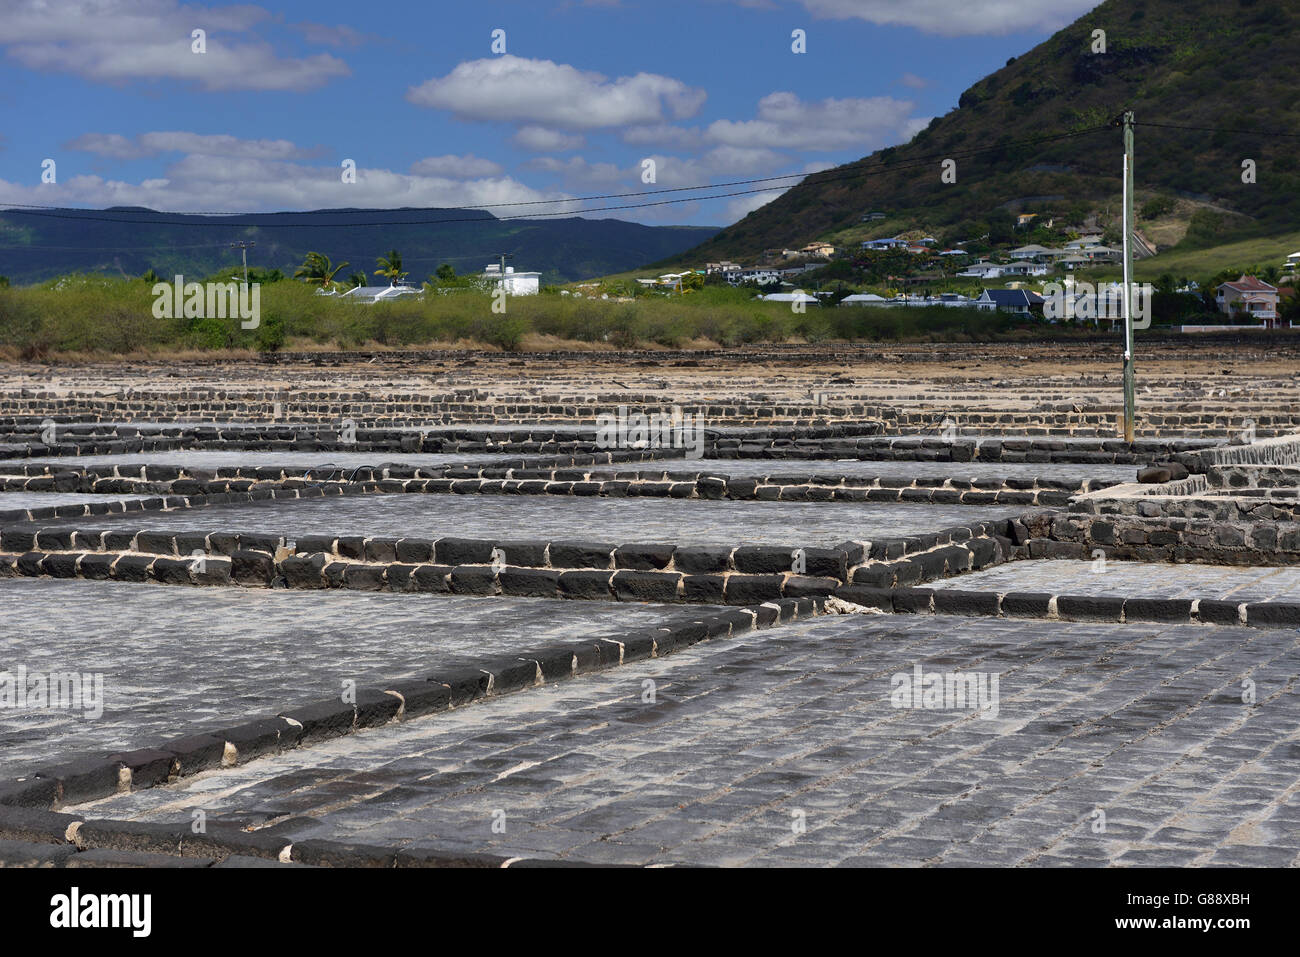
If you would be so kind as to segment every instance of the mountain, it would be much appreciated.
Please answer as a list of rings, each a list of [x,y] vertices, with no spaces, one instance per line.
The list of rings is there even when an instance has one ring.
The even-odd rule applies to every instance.
[[[256,242],[248,256],[250,267],[279,268],[290,276],[309,250],[323,252],[336,263],[349,262],[340,279],[355,271],[374,273],[376,257],[396,247],[413,281],[423,280],[447,261],[461,274],[477,272],[506,253],[515,269],[542,272],[542,282],[564,282],[633,269],[680,252],[716,231],[709,227],[646,226],[613,219],[500,220],[485,211],[446,209],[347,209],[220,216],[176,215],[135,207],[118,207],[100,211],[0,211],[0,273],[16,283],[29,283],[80,270],[138,275],[151,268],[161,276],[179,274],[201,277],[240,262],[240,252],[229,245],[239,240]]]
[[[1300,109],[1289,82],[1300,66],[1300,3],[1268,0],[1110,0],[963,92],[956,109],[934,120],[908,143],[814,175],[675,261],[751,260],[767,248],[800,246],[817,238],[846,244],[914,229],[931,233],[947,244],[1007,229],[1008,213],[1033,212],[1062,223],[1119,228],[1122,139],[1120,128],[1037,144],[1023,141],[1108,124],[1127,109],[1135,113],[1135,178],[1140,230],[1161,248],[1176,244],[1182,249],[1210,246],[1233,239],[1295,231],[1300,220]],[[941,159],[956,159],[956,183],[941,183]],[[1169,126],[1265,131],[1270,135],[1178,129]],[[1243,183],[1243,160],[1255,160],[1256,183]],[[1106,52],[1093,52],[1095,30],[1105,30]],[[863,221],[871,210],[887,213],[884,220]]]

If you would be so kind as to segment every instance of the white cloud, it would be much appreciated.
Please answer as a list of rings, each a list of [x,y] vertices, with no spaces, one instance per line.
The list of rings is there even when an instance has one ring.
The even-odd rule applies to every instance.
[[[459,63],[446,77],[434,78],[408,90],[407,99],[417,105],[450,111],[460,119],[475,121],[519,122],[565,130],[583,131],[636,124],[656,124],[667,118],[680,119],[696,114],[707,96],[703,90],[694,89],[673,78],[645,72],[611,80],[604,75],[545,60],[505,55]]]
[[[533,152],[564,152],[582,148],[586,142],[585,137],[580,134],[570,134],[534,125],[521,127],[512,137],[512,141],[517,147]]]
[[[825,99],[819,102],[803,102],[794,92],[775,92],[759,101],[756,119],[744,121],[718,120],[708,126],[706,136],[711,141],[735,146],[803,150],[829,150],[852,149],[864,154],[876,148],[898,140],[909,124],[913,102],[885,96],[866,98]]]
[[[468,179],[434,175],[405,174],[383,169],[358,167],[356,183],[342,184],[338,165],[314,165],[250,157],[189,155],[168,166],[164,176],[131,182],[92,175],[67,175],[61,163],[59,183],[30,185],[0,180],[0,203],[78,206],[136,205],[162,210],[262,211],[272,209],[310,209],[352,207],[380,208],[485,205],[568,198],[563,192],[537,190],[507,176],[491,176]],[[496,210],[497,215],[511,215],[512,209]]]
[[[417,175],[461,179],[496,177],[505,172],[501,165],[493,161],[470,154],[462,155],[447,154],[418,160],[411,167],[411,173]]]
[[[218,7],[180,6],[177,0],[10,0],[5,7],[0,44],[11,59],[33,70],[75,74],[95,81],[114,82],[142,79],[190,80],[209,90],[307,90],[351,72],[343,61],[324,53],[299,58],[279,56],[270,44],[251,33],[272,18],[266,10],[250,5]],[[206,30],[206,53],[192,52],[191,30]]]
[[[900,78],[898,82],[910,88],[920,90],[929,86],[929,81],[922,77],[910,72],[905,72]]]
[[[947,36],[996,35],[1020,32],[1053,32],[1071,23],[1084,13],[1100,5],[1101,0],[963,0],[959,3],[947,0],[798,0],[802,7],[814,16],[823,19],[861,19],[879,25],[912,27],[930,33]],[[744,7],[754,4],[738,0]]]
[[[172,152],[177,152],[200,155],[268,159],[302,159],[320,155],[320,148],[303,149],[286,140],[247,140],[224,134],[200,134],[183,131],[161,131],[144,133],[133,139],[117,134],[87,133],[67,143],[66,148],[92,153],[109,158],[126,160]]]

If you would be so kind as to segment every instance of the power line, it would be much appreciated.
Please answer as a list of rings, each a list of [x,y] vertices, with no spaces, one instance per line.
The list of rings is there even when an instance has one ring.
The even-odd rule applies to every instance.
[[[818,182],[832,182],[927,165],[934,158],[957,158],[1088,135],[1114,128],[1109,124],[972,148],[944,151],[912,158],[906,162],[877,164],[869,167],[855,167],[837,174],[817,173],[802,173],[702,185],[603,195],[475,206],[435,207],[441,209],[470,211],[504,207],[567,204],[602,200],[720,189],[732,186],[816,177]],[[338,227],[368,227],[441,224],[467,222],[506,221],[554,216],[574,216],[584,213],[642,208],[685,202],[698,202],[771,191],[781,191],[790,187],[783,185],[640,203],[493,217],[471,217],[422,220],[390,220],[323,224]],[[86,215],[108,210],[81,210],[76,208],[25,204],[0,204],[20,212],[30,211],[30,215],[87,221],[163,226],[210,226],[234,228],[305,228],[323,225],[315,223],[183,222]],[[338,210],[299,211],[294,215],[340,215]],[[159,215],[241,215],[231,214],[177,212],[171,211]]]
[[[1190,131],[1271,137],[1300,138],[1300,133],[1288,133],[1271,130],[1253,130],[1191,126],[1141,121],[1134,121],[1133,125]]]

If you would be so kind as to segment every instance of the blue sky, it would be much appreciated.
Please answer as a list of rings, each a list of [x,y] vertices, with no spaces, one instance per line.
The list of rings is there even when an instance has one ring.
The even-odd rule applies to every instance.
[[[882,146],[905,141],[932,117],[951,110],[963,89],[1096,5],[1096,0],[535,0],[514,2],[365,4],[332,0],[232,5],[181,4],[173,0],[6,0],[0,43],[0,203],[84,206],[141,205],[156,209],[217,212],[340,207],[454,206],[530,202],[808,172],[858,158]],[[727,224],[778,193],[593,214],[661,223]],[[503,208],[493,212],[576,211],[605,203]],[[42,161],[54,159],[56,183],[41,183]],[[356,161],[356,182],[342,183],[341,162]],[[193,29],[205,30],[206,52],[193,53]],[[791,51],[795,29],[806,32],[806,53]],[[491,49],[496,29],[504,30],[505,54]],[[642,182],[646,159],[654,160],[654,183]]]

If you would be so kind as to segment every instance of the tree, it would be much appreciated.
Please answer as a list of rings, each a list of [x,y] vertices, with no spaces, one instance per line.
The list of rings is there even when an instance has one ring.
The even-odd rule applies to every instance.
[[[366,286],[367,278],[363,272],[352,272],[348,279],[349,285],[354,288]]]
[[[153,268],[149,268],[141,277],[142,281],[150,285],[156,284],[161,281]]]
[[[294,278],[302,278],[307,284],[318,285],[326,291],[335,285],[335,276],[349,264],[345,262],[337,266],[333,266],[328,256],[317,252],[309,252],[306,256],[302,265],[295,270]]]
[[[1300,292],[1288,297],[1281,302],[1278,309],[1278,317],[1292,328],[1300,327]]]
[[[452,282],[457,278],[455,269],[449,263],[443,263],[437,269],[435,275],[439,281],[448,283]]]
[[[410,274],[402,270],[402,258],[400,252],[392,248],[388,253],[377,258],[377,264],[381,267],[374,272],[375,275],[384,276],[390,280],[390,287]]]

